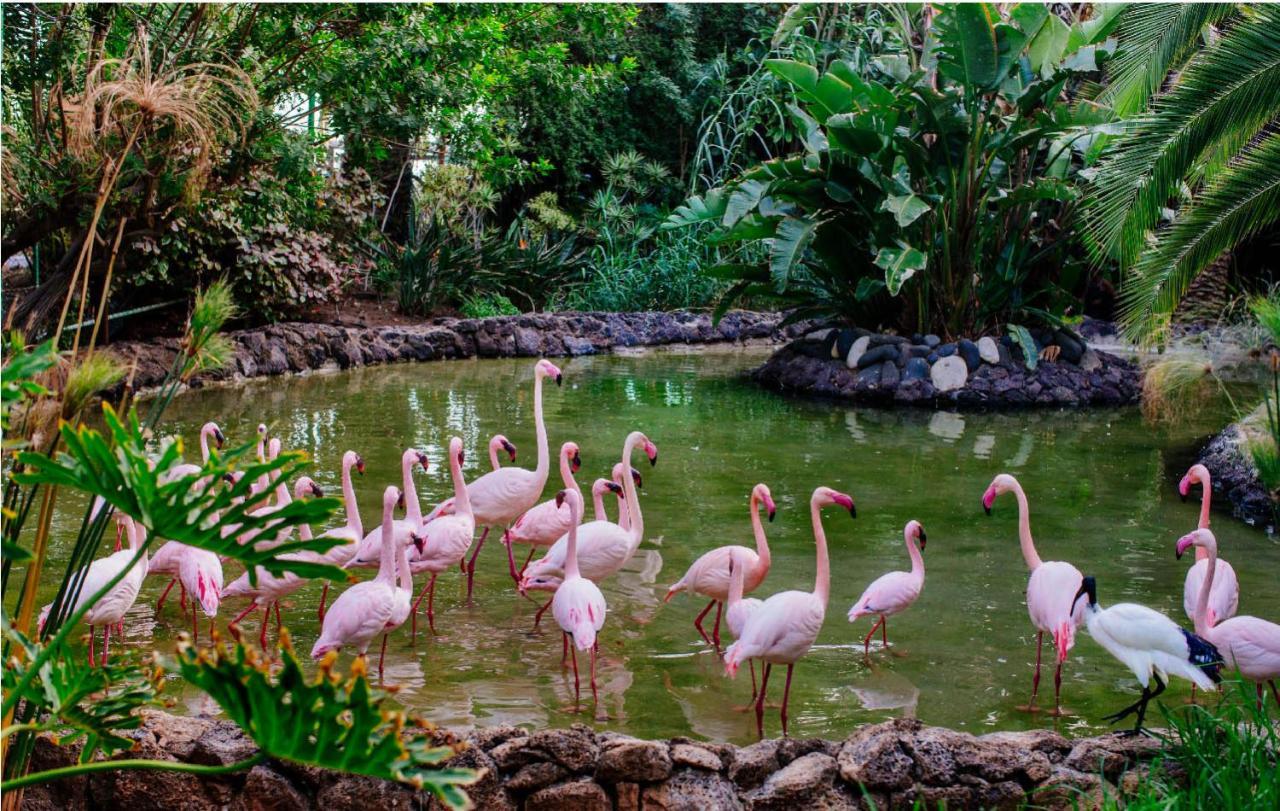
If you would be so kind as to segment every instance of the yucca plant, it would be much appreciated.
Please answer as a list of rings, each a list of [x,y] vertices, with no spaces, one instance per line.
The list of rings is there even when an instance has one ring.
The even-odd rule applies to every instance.
[[[1121,129],[1098,166],[1083,209],[1097,261],[1117,260],[1124,274],[1121,315],[1126,332],[1134,339],[1152,342],[1164,336],[1175,308],[1197,276],[1222,255],[1249,238],[1275,228],[1280,216],[1280,8],[1268,5],[1138,4],[1125,7],[1117,33],[1119,44],[1110,88],[1099,97],[1100,104],[1112,104]]]

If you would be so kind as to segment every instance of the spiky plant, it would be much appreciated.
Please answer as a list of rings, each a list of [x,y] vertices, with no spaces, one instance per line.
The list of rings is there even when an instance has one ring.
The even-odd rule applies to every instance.
[[[1207,357],[1198,355],[1193,357],[1163,357],[1147,365],[1142,378],[1141,410],[1147,421],[1175,423],[1203,407],[1224,390],[1220,381]]]
[[[1099,167],[1084,209],[1097,258],[1114,257],[1126,273],[1121,312],[1127,334],[1148,342],[1163,335],[1175,307],[1197,275],[1224,253],[1245,240],[1274,226],[1280,218],[1280,47],[1280,8],[1260,4],[1212,9],[1177,5],[1159,10],[1140,4],[1126,8],[1119,33],[1120,47],[1108,96],[1121,116],[1154,92],[1149,109],[1124,121],[1124,134],[1115,140]],[[1196,48],[1206,24],[1223,24],[1211,44]],[[1172,202],[1184,198],[1168,227],[1159,227]]]

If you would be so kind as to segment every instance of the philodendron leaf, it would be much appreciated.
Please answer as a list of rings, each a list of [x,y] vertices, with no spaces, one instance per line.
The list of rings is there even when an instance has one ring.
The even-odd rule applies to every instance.
[[[1022,351],[1026,367],[1033,371],[1037,368],[1038,354],[1035,341],[1030,332],[1023,325],[1009,324],[1007,328],[1012,339],[1018,344]]]
[[[879,210],[893,212],[898,227],[906,227],[914,222],[921,216],[931,210],[929,204],[914,194],[889,195],[880,205]]]
[[[927,258],[924,253],[908,245],[903,244],[897,247],[880,249],[874,260],[875,265],[885,270],[885,284],[890,295],[897,296],[902,287],[916,272],[925,268],[927,264]]]

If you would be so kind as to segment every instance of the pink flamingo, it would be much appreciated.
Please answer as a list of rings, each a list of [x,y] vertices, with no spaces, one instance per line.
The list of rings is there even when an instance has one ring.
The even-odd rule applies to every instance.
[[[517,518],[536,504],[547,481],[550,466],[548,443],[542,408],[542,380],[547,377],[553,378],[558,386],[562,384],[562,374],[559,368],[543,358],[535,363],[534,402],[534,413],[537,447],[537,462],[534,471],[513,467],[492,471],[478,478],[467,487],[476,524],[485,527],[466,565],[468,600],[472,596],[477,558],[491,529],[498,528],[505,531]],[[510,571],[514,580],[519,583],[511,547],[507,545]]]
[[[279,601],[303,587],[309,580],[291,572],[278,576],[271,574],[261,567],[257,567],[257,586],[250,584],[248,573],[243,574],[225,588],[222,593],[223,598],[251,597],[253,602],[228,625],[238,634],[239,621],[260,606],[264,612],[260,637],[260,645],[265,651],[268,619],[271,609],[274,605],[278,632],[282,624],[281,611]],[[294,494],[299,500],[308,496],[320,497],[324,494],[311,478],[302,475],[295,484]],[[299,537],[306,542],[313,539],[312,530],[308,524],[299,524]],[[314,561],[319,557],[313,553],[300,552],[281,557]],[[291,503],[292,499],[287,497],[280,506]]]
[[[562,499],[558,497],[538,504],[522,514],[504,535],[503,542],[509,546],[513,543],[529,544],[530,549],[529,555],[525,562],[526,567],[538,548],[550,546],[567,532],[572,518]],[[562,445],[559,461],[560,472],[565,488],[575,490],[581,498],[581,490],[573,475],[582,467],[579,448],[575,442],[567,442]]]
[[[344,525],[324,532],[321,537],[342,539],[343,543],[322,554],[319,560],[342,568],[354,557],[364,536],[362,521],[354,491],[351,475],[353,469],[363,477],[365,467],[363,459],[358,453],[349,450],[342,456],[342,470],[341,479],[346,521]],[[318,609],[318,619],[323,621],[330,582],[326,579]]]
[[[509,462],[513,464],[516,462],[517,452],[516,446],[509,441],[504,435],[496,434],[489,440],[488,451],[489,457],[491,464],[491,469],[495,471],[501,469],[501,462],[499,456],[499,452],[506,452],[509,458]]]
[[[765,664],[756,701],[757,731],[762,737],[764,706],[771,669],[774,664],[787,664],[787,674],[781,711],[781,723],[784,737],[787,733],[789,692],[795,664],[809,651],[823,624],[830,591],[830,567],[825,533],[822,523],[821,508],[832,505],[844,507],[856,518],[856,511],[851,497],[826,487],[818,487],[813,493],[810,501],[812,522],[816,545],[816,578],[813,592],[791,590],[772,595],[748,617],[736,642],[727,649],[725,656],[726,675],[735,676],[742,661],[760,658]]]
[[[745,574],[751,566],[749,551],[742,547],[731,547],[730,567],[730,586],[725,604],[725,620],[731,634],[737,639],[742,634],[748,619],[764,604],[760,598],[743,598]],[[752,678],[752,702],[756,699],[758,689],[753,659],[748,661]]]
[[[88,661],[91,668],[98,665],[94,655],[94,637],[97,627],[103,627],[103,647],[100,662],[103,667],[108,663],[109,635],[113,627],[122,627],[123,618],[136,601],[147,567],[147,555],[143,554],[137,564],[129,568],[134,557],[145,541],[146,530],[129,516],[116,512],[115,519],[127,535],[128,547],[92,562],[82,574],[81,588],[74,603],[65,616],[70,616],[84,606],[92,596],[123,570],[128,573],[106,594],[89,608],[82,619],[90,628]],[[52,606],[45,605],[38,616],[38,628],[43,629]]]
[[[455,511],[451,514],[442,516],[420,528],[417,533],[424,543],[409,565],[414,574],[425,572],[430,574],[428,582],[412,607],[412,635],[416,640],[416,616],[423,597],[427,599],[427,613],[430,630],[434,633],[434,588],[438,574],[463,561],[474,537],[475,519],[467,485],[461,470],[464,459],[462,440],[456,436],[450,440],[449,451],[450,472],[454,487]]]
[[[393,621],[406,584],[412,589],[406,549],[410,543],[420,548],[421,542],[412,532],[403,543],[398,543],[393,526],[393,513],[403,494],[395,486],[388,486],[384,492],[382,527],[382,557],[378,573],[374,579],[357,583],[340,595],[326,613],[320,634],[311,651],[312,659],[318,659],[331,651],[337,651],[346,646],[355,647],[360,658],[366,657],[369,644],[380,632],[384,634]]]
[[[608,517],[603,500],[604,493],[609,492],[613,493],[621,499],[623,492],[621,485],[608,479],[598,478],[593,483],[591,490],[593,502],[593,519],[597,521],[608,521]]]
[[[611,480],[621,488],[623,483],[624,470],[629,468],[632,479],[637,489],[643,487],[642,475],[636,468],[616,462],[611,472]],[[630,529],[630,521],[627,511],[625,493],[619,500],[619,517],[617,524],[625,530]]]
[[[414,448],[408,448],[402,454],[402,491],[405,508],[405,517],[394,521],[393,528],[397,542],[405,542],[410,532],[417,530],[423,523],[419,499],[413,477],[413,468],[415,464],[420,464],[424,472],[429,470],[429,461],[426,454]],[[381,551],[381,527],[371,530],[360,542],[357,549],[345,565],[349,568],[367,568],[380,567]]]
[[[1262,682],[1268,682],[1276,702],[1280,705],[1280,693],[1277,689],[1276,679],[1280,677],[1280,624],[1249,616],[1236,616],[1221,620],[1215,625],[1210,625],[1211,613],[1209,603],[1213,592],[1217,554],[1216,538],[1208,528],[1200,528],[1182,537],[1176,544],[1176,555],[1180,558],[1187,548],[1193,545],[1207,553],[1207,569],[1204,587],[1199,591],[1194,619],[1196,633],[1217,647],[1227,665],[1239,671],[1243,677],[1255,683],[1258,705],[1261,710],[1264,696]]]
[[[265,424],[259,423],[256,430],[257,436],[256,456],[259,463],[264,463],[267,459],[266,448],[268,440],[268,429]],[[250,487],[251,496],[270,491],[270,477],[266,474],[262,474]]]
[[[869,654],[869,643],[878,627],[882,630],[882,643],[887,650],[887,617],[905,610],[914,603],[922,591],[925,575],[922,553],[927,543],[926,533],[918,521],[912,520],[904,527],[904,538],[911,563],[910,572],[896,571],[883,575],[872,582],[850,609],[848,619],[851,623],[865,615],[876,615],[878,619],[864,639],[864,654]]]
[[[664,601],[669,602],[678,592],[687,591],[707,597],[710,601],[694,621],[695,628],[706,642],[719,649],[721,616],[730,586],[730,558],[736,552],[740,553],[748,564],[744,584],[744,593],[750,593],[759,587],[768,573],[771,563],[771,556],[766,535],[759,514],[759,505],[764,504],[770,523],[775,519],[776,509],[769,488],[761,483],[754,486],[749,499],[750,518],[756,545],[756,551],[743,546],[721,546],[705,553],[693,563],[683,577],[668,589]],[[701,624],[704,617],[713,607],[717,610],[712,636],[708,637]]]
[[[579,570],[577,554],[579,525],[582,515],[582,502],[580,493],[572,488],[558,492],[556,499],[557,507],[565,503],[571,512],[571,522],[567,532],[567,548],[563,582],[553,595],[551,612],[562,631],[562,647],[572,653],[576,702],[580,695],[577,652],[591,650],[590,683],[594,701],[598,702],[596,675],[596,661],[598,653],[597,634],[605,622],[607,606],[604,596],[596,584],[583,576]]]
[[[1217,569],[1209,599],[1207,621],[1211,627],[1221,620],[1234,616],[1238,610],[1239,586],[1235,571],[1228,561],[1218,558]],[[1206,580],[1209,554],[1205,548],[1196,546],[1195,562],[1186,574],[1183,599],[1186,616],[1194,622],[1196,605],[1201,587]],[[1201,507],[1198,528],[1208,530],[1210,521],[1211,484],[1210,473],[1204,465],[1197,464],[1192,466],[1181,480],[1178,487],[1181,496],[1185,501],[1194,482],[1202,486]]]
[[[253,543],[257,549],[269,549],[286,542],[293,531],[289,526],[272,533],[269,525],[266,530],[244,532],[239,535],[239,543],[244,544]],[[252,511],[253,516],[268,516],[282,509],[292,501],[287,483],[283,478],[280,469],[271,474],[271,480],[274,485],[274,503],[269,506],[264,506]],[[282,450],[281,439],[272,436],[268,444],[267,458],[274,461]],[[267,491],[263,491],[261,500],[257,503],[266,504],[269,499]]]
[[[578,533],[577,564],[583,576],[597,583],[618,572],[634,554],[644,536],[644,525],[633,477],[623,477],[626,511],[630,526],[625,529],[618,524],[606,521],[595,521],[579,526]],[[521,594],[531,590],[554,591],[563,580],[567,549],[567,534],[554,543],[542,557],[529,564],[519,586]],[[642,432],[636,431],[629,434],[624,442],[622,461],[624,468],[629,467],[630,456],[638,446],[643,448],[652,465],[656,465],[658,449]],[[542,615],[553,603],[550,599],[535,615],[535,626],[539,623]]]
[[[1028,612],[1033,624],[1037,629],[1037,658],[1031,698],[1025,710],[1035,712],[1041,669],[1041,656],[1044,634],[1051,633],[1056,650],[1057,664],[1055,672],[1055,715],[1061,715],[1060,697],[1061,671],[1069,650],[1073,647],[1076,629],[1083,620],[1083,609],[1077,605],[1075,598],[1082,581],[1082,574],[1074,565],[1058,561],[1043,562],[1037,553],[1030,530],[1028,501],[1022,488],[1015,478],[1005,473],[995,477],[982,498],[983,508],[989,516],[995,497],[1006,492],[1013,492],[1018,503],[1020,545],[1026,563],[1031,572],[1026,593]]]
[[[173,541],[164,543],[151,558],[151,564],[145,574],[171,574],[170,581],[157,603],[156,612],[160,611],[167,596],[174,585],[180,583],[177,576],[179,565],[179,557],[187,547],[183,544]],[[210,453],[209,443],[211,439],[220,451],[224,446],[227,438],[215,422],[210,421],[203,424],[199,436],[202,464],[208,464]],[[201,466],[186,464],[174,466],[161,480],[168,482],[180,477],[200,472]],[[186,587],[182,586],[180,592],[180,602],[185,611],[186,603]],[[116,544],[116,551],[120,550],[120,538],[118,533]]]

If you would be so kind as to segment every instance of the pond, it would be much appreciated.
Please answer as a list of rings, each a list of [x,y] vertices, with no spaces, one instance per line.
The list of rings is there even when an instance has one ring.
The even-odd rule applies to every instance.
[[[756,596],[814,585],[814,547],[807,506],[813,487],[824,484],[854,495],[858,517],[829,509],[825,517],[832,555],[832,597],[819,643],[797,668],[791,703],[791,735],[841,738],[856,725],[902,715],[973,732],[1053,726],[1054,718],[1023,714],[1036,651],[1023,599],[1027,573],[1018,548],[1016,503],[1006,495],[986,517],[979,498],[995,473],[1016,474],[1030,496],[1032,527],[1043,558],[1068,560],[1098,577],[1101,603],[1137,600],[1183,622],[1181,598],[1186,562],[1174,560],[1173,541],[1195,525],[1198,504],[1181,502],[1174,489],[1197,439],[1226,421],[1218,414],[1172,434],[1146,426],[1136,410],[966,414],[878,410],[791,399],[759,390],[741,375],[766,357],[760,349],[592,357],[564,361],[565,386],[546,388],[545,407],[553,455],[565,439],[580,443],[583,487],[612,468],[628,430],[642,429],[660,446],[660,464],[642,471],[646,541],[622,574],[602,584],[610,612],[601,638],[599,726],[650,738],[689,735],[742,743],[756,737],[747,673],[732,682],[691,624],[705,602],[684,594],[663,605],[665,590],[702,551],[727,543],[752,543],[746,500],[753,484],[767,482],[778,505],[777,520],[766,526],[774,553],[773,569]],[[426,450],[433,466],[418,482],[424,510],[451,493],[443,450],[452,434],[464,438],[469,479],[487,469],[486,438],[501,431],[519,446],[519,465],[535,464],[531,360],[486,360],[391,366],[197,392],[177,398],[165,420],[195,450],[200,423],[216,419],[234,444],[251,441],[258,422],[314,458],[313,476],[328,494],[340,495],[339,460],[347,448],[363,454],[368,473],[355,481],[366,527],[374,525],[385,485],[399,483],[399,453],[410,444]],[[532,630],[534,604],[517,596],[507,573],[503,547],[491,539],[481,555],[474,602],[466,605],[464,579],[454,570],[442,576],[436,599],[438,636],[411,643],[406,628],[391,637],[385,678],[400,687],[399,700],[441,725],[461,727],[507,723],[557,727],[593,719],[589,690],[575,713],[571,672],[561,669],[559,633],[548,615],[540,633]],[[885,571],[908,568],[901,527],[914,517],[927,528],[926,585],[916,606],[890,621],[892,651],[863,656],[861,641],[871,622],[847,623],[847,609],[870,581]],[[1065,733],[1102,729],[1100,718],[1137,694],[1131,676],[1082,631],[1064,673]],[[1280,592],[1275,587],[1280,541],[1215,513],[1214,528],[1241,581],[1241,613],[1280,617]],[[135,652],[170,651],[184,620],[171,601],[157,619],[153,607],[164,583],[151,577],[127,621],[125,644]],[[304,654],[317,636],[318,582],[297,593],[285,607],[285,619]],[[175,681],[170,688],[188,712],[217,709]],[[223,605],[219,626],[244,606],[238,601]],[[1179,681],[1167,696],[1176,704],[1189,694]],[[766,716],[766,735],[778,734],[777,710]],[[554,465],[547,495],[560,487]],[[1041,682],[1052,702],[1052,672]]]

